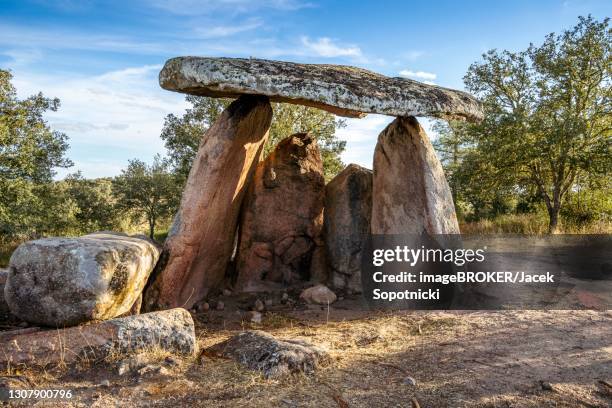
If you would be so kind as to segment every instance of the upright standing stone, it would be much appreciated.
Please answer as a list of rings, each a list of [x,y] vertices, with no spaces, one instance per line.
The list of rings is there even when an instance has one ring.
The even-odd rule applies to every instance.
[[[240,226],[240,235],[237,262],[237,277],[236,286],[238,290],[253,291],[273,289],[280,284],[289,284],[296,281],[308,280],[312,255],[316,245],[321,245],[320,238],[323,222],[324,186],[323,168],[320,154],[316,141],[307,134],[296,134],[283,140],[269,156],[257,166],[257,170],[245,199]]]
[[[372,171],[355,164],[350,164],[332,180],[326,185],[325,214],[324,227],[326,247],[331,276],[331,282],[335,288],[342,289],[357,293],[361,292],[361,254],[370,231],[370,222],[372,207]]]
[[[380,135],[375,149],[373,171],[373,195],[371,229],[372,234],[421,234],[425,231],[428,235],[439,234],[459,234],[459,229],[450,188],[445,178],[443,169],[425,132],[415,117],[397,117]]]
[[[258,162],[267,138],[272,116],[272,110],[267,98],[259,96],[241,96],[228,107],[204,135],[195,159],[184,190],[179,210],[167,239],[155,273],[155,279],[148,289],[144,299],[146,309],[177,307],[190,308],[205,297],[210,290],[220,284],[233,251],[233,246],[239,212],[244,193]]]

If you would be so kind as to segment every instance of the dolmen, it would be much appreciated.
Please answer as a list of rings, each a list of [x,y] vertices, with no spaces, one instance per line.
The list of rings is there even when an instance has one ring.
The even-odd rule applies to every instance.
[[[479,121],[483,115],[481,104],[467,93],[402,78],[392,78],[351,66],[304,64],[257,59],[181,57],[168,60],[159,75],[160,84],[164,89],[193,95],[235,99],[204,134],[183,192],[181,204],[145,293],[144,307],[149,310],[183,307],[190,308],[224,285],[234,285],[238,290],[255,291],[307,282],[312,285],[324,283],[349,292],[359,292],[361,251],[368,234],[457,234],[459,230],[451,193],[441,165],[425,132],[415,117],[422,116],[456,120]],[[319,108],[340,116],[359,118],[371,112],[397,117],[379,136],[372,171],[351,165],[324,187],[317,144],[306,134],[290,135],[265,159],[263,153],[273,114],[270,102],[283,102]]]

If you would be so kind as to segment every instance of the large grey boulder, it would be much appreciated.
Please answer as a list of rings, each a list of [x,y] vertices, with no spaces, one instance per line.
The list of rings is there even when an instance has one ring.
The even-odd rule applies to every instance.
[[[312,374],[317,367],[329,363],[331,359],[328,353],[322,349],[300,340],[280,340],[263,331],[245,331],[207,349],[206,353],[232,359],[252,370],[260,371],[265,378],[277,378],[296,373]]]
[[[4,320],[10,312],[4,296],[4,289],[8,275],[8,270],[6,269],[0,268],[0,321]]]
[[[266,95],[273,101],[305,105],[323,109],[340,116],[360,117],[367,113],[375,113],[396,116],[429,116],[458,119],[479,120],[483,115],[481,106],[475,98],[463,92],[397,77],[389,77],[359,68],[348,66],[320,64],[303,64],[259,59],[179,57],[168,60],[159,75],[160,85],[165,89],[191,94],[213,97],[236,97],[243,94],[255,94]]]
[[[370,223],[372,207],[372,171],[355,164],[350,164],[346,168],[327,184],[325,195],[325,217],[324,221],[325,241],[332,284],[335,288],[347,290],[349,292],[358,293],[362,292],[361,273],[362,252],[370,231]]]
[[[121,318],[57,330],[19,331],[0,333],[0,368],[22,364],[43,366],[76,363],[82,360],[99,360],[111,355],[115,357],[136,353],[163,350],[182,355],[193,355],[197,348],[193,318],[185,309],[179,308],[168,310]]]
[[[76,238],[48,238],[27,242],[19,246],[11,256],[8,276],[4,292],[6,300],[13,314],[30,323],[58,327],[69,326],[92,320],[105,320],[127,313],[138,299],[159,256],[159,250],[153,242],[144,238],[132,237],[122,234],[104,232],[91,234]]]

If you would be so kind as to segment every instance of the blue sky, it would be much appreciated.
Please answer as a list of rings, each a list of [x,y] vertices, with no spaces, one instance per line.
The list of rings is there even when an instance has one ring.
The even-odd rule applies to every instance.
[[[121,1],[59,0],[55,1],[29,0],[10,1],[0,0],[0,68],[12,70],[20,97],[40,91],[63,101],[60,110],[46,116],[53,128],[64,132],[71,138],[69,156],[76,164],[68,172],[81,170],[88,178],[117,175],[131,157],[150,161],[155,154],[165,152],[159,136],[165,114],[180,114],[186,107],[183,96],[160,89],[156,78],[166,58],[182,55],[257,57],[316,63],[338,63],[355,65],[393,76],[404,76],[445,86],[463,89],[462,78],[470,64],[480,59],[481,54],[490,48],[522,50],[531,42],[540,43],[546,34],[569,28],[575,24],[578,16],[590,14],[599,19],[612,15],[612,0],[469,1],[412,1],[220,0],[141,0]],[[342,159],[369,167],[377,135],[392,118],[370,114],[366,119],[353,119],[338,134],[349,143]]]

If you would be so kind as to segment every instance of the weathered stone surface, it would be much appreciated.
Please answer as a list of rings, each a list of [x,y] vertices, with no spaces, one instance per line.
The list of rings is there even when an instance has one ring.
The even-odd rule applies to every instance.
[[[147,310],[181,306],[189,309],[205,297],[210,290],[222,282],[233,251],[234,238],[241,204],[245,191],[259,160],[268,132],[272,116],[271,107],[266,97],[243,96],[231,104],[205,134],[200,145],[184,190],[179,210],[165,244],[161,258],[156,269],[154,283],[146,290],[144,306]]]
[[[327,305],[335,302],[337,298],[334,292],[330,290],[327,286],[320,284],[303,290],[300,295],[300,299],[308,303],[313,304]]]
[[[321,157],[316,141],[307,134],[295,134],[280,142],[274,151],[258,166],[244,202],[241,219],[239,245],[237,257],[237,275],[236,286],[238,290],[247,291],[267,290],[283,284],[289,285],[293,282],[308,280],[312,254],[317,243],[322,243],[320,237],[323,221],[324,191],[324,181]]]
[[[92,320],[106,320],[128,312],[141,293],[158,258],[159,250],[152,241],[123,234],[102,232],[75,238],[48,238],[27,242],[19,246],[11,256],[5,291],[6,300],[13,314],[26,321],[36,324],[59,327],[69,326]]]
[[[266,95],[273,101],[293,103],[316,107],[342,116],[359,117],[367,113],[376,113],[397,116],[429,116],[458,119],[477,120],[482,119],[482,109],[478,101],[467,93],[396,77],[388,77],[356,67],[320,64],[307,64],[255,59],[188,57],[178,57],[167,61],[159,76],[161,86],[166,89],[185,93],[215,97],[234,97],[244,94],[255,94]]]
[[[370,231],[370,222],[372,207],[372,171],[355,164],[350,164],[332,180],[326,186],[324,231],[328,262],[331,275],[331,280],[333,287],[355,293],[360,293],[362,289],[361,278],[361,252],[365,245]]]
[[[0,268],[0,321],[5,320],[10,312],[9,308],[4,296],[4,289],[8,275],[8,269],[4,269]]]
[[[373,171],[373,194],[371,228],[372,234],[421,234],[425,232],[430,235],[437,234],[459,234],[459,229],[450,188],[445,178],[443,169],[425,132],[414,117],[396,118],[380,135],[375,149]]]
[[[191,355],[196,351],[196,342],[194,324],[190,314],[185,310],[179,308],[115,319],[63,329],[38,331],[31,333],[14,333],[8,332],[0,334],[0,366],[23,364],[43,366],[61,363],[68,364],[75,363],[83,359],[102,359],[110,353],[117,355],[139,352],[159,348],[178,354]]]
[[[318,366],[328,364],[331,360],[327,352],[306,342],[299,340],[280,340],[263,331],[245,331],[221,343],[217,344],[206,350],[207,353],[232,359],[252,370],[260,371],[267,378],[277,378],[296,373],[312,374]]]

